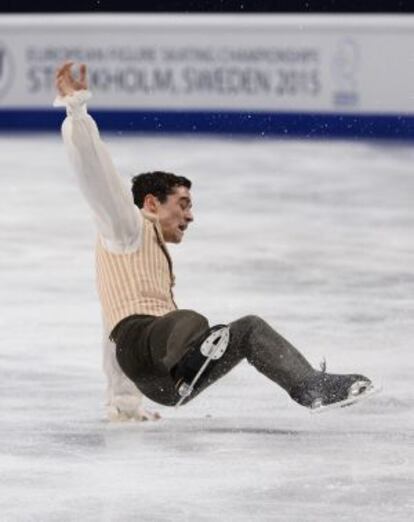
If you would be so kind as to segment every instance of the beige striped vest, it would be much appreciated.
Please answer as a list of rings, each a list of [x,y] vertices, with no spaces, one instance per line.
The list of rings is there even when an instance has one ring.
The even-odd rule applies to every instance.
[[[130,253],[114,253],[109,251],[103,246],[102,241],[98,238],[96,250],[97,287],[106,325],[111,331],[125,317],[135,314],[142,314],[160,316],[176,309],[172,291],[174,283],[174,278],[171,259],[162,236],[161,228],[156,217],[143,211],[143,218],[141,244],[137,251]]]

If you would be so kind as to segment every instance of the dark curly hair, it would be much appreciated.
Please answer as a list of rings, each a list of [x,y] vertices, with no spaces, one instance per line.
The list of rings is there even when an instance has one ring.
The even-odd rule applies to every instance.
[[[155,172],[142,173],[137,175],[132,178],[132,191],[134,199],[134,203],[140,208],[143,208],[145,196],[148,194],[153,194],[162,203],[164,203],[169,195],[173,193],[176,187],[183,186],[191,190],[192,182],[184,177],[161,171],[153,171]]]

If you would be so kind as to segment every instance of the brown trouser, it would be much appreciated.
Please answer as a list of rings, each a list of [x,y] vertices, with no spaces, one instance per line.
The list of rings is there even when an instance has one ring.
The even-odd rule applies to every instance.
[[[197,343],[209,331],[209,324],[206,318],[192,310],[177,310],[160,317],[145,315],[135,315],[127,317],[116,326],[111,335],[117,346],[117,359],[123,371],[149,399],[161,404],[172,406],[178,402],[179,398],[172,372],[175,366],[191,349],[195,349]],[[247,359],[257,370],[289,392],[315,371],[298,351],[263,320],[257,316],[249,315],[230,323],[230,341],[226,351],[220,359],[212,361],[187,402],[211,384],[226,374],[242,360]]]

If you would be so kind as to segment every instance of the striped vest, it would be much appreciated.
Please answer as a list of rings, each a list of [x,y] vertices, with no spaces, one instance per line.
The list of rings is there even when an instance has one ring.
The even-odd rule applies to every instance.
[[[103,245],[102,240],[98,238],[96,250],[97,287],[106,325],[110,332],[124,318],[131,315],[138,314],[161,316],[176,309],[172,291],[174,280],[172,264],[157,218],[143,211],[143,216],[141,244],[137,251],[130,253],[117,253],[109,252]]]

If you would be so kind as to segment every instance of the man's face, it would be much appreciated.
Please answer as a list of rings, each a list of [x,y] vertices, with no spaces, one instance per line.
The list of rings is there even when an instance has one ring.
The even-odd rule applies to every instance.
[[[166,201],[158,206],[157,216],[158,216],[164,240],[167,242],[176,243],[180,243],[183,237],[185,231],[189,224],[193,221],[191,196],[189,190],[183,186],[179,186],[175,188],[174,192],[168,196]]]

